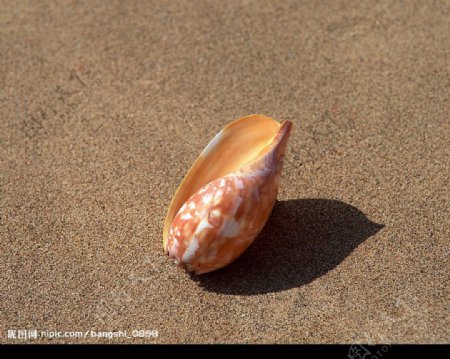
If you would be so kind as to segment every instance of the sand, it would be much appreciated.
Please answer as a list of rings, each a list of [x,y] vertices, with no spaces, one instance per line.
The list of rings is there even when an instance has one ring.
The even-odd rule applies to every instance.
[[[0,146],[1,152],[0,343],[346,343],[371,342],[430,343],[449,342],[448,236],[449,92],[449,3],[445,1],[402,2],[314,1],[104,1],[0,1]],[[184,174],[208,142],[227,122],[252,113],[262,113],[280,120],[291,120],[295,125],[285,163],[282,186],[272,216],[257,240],[239,260],[222,271],[192,279],[162,253],[162,226],[169,203]],[[126,331],[129,337],[101,338],[90,332]],[[83,332],[83,337],[50,338],[53,332]],[[157,331],[157,338],[146,332],[140,339],[138,330]],[[37,331],[25,340],[22,330]]]

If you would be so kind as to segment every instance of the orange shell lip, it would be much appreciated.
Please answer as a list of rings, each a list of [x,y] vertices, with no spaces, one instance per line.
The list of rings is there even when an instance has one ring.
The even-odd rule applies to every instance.
[[[164,225],[163,244],[166,253],[189,271],[199,274],[222,268],[239,257],[253,241],[266,222],[271,212],[277,196],[281,166],[292,126],[291,122],[285,121],[281,124],[269,117],[262,115],[251,115],[232,122],[216,135],[197,159],[178,188],[169,208]]]

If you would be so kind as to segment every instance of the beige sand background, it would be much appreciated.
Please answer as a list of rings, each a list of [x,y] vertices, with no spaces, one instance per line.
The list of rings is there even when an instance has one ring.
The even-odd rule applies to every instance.
[[[111,331],[158,330],[157,339],[38,339],[34,342],[210,343],[215,342],[264,343],[449,342],[448,225],[449,14],[449,1],[366,2],[352,1],[4,1],[0,1],[0,122],[1,144],[0,342],[21,342],[7,338],[7,330]],[[161,232],[166,209],[186,171],[210,139],[229,121],[255,112],[296,124],[286,161],[283,184],[272,217],[255,243],[237,262],[222,271],[194,279],[173,265],[161,252]]]

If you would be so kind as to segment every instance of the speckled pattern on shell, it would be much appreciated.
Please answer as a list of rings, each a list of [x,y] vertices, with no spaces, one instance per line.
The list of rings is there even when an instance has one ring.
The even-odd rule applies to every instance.
[[[175,217],[170,227],[167,248],[169,255],[188,270],[200,274],[224,267],[240,256],[254,240],[265,224],[272,210],[277,197],[281,169],[284,153],[291,128],[291,123],[285,122],[260,157],[239,171],[212,181],[204,186],[186,201]]]

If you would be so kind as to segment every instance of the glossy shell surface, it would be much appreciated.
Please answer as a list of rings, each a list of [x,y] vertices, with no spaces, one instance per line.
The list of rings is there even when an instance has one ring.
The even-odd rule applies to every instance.
[[[292,126],[290,122],[285,121],[277,126],[270,122],[271,129],[266,135],[267,141],[258,143],[258,147],[249,151],[250,156],[244,156],[234,164],[234,170],[211,180],[203,173],[208,170],[208,166],[198,172],[205,178],[200,188],[193,190],[188,177],[184,180],[176,195],[186,197],[186,192],[192,192],[170,219],[170,209],[166,222],[164,238],[164,250],[179,264],[188,270],[200,274],[222,268],[240,256],[254,240],[263,227],[270,215],[277,197],[281,169],[287,142]],[[200,155],[207,158],[214,148],[217,151],[222,150],[218,136],[225,136],[220,132]],[[251,122],[260,120],[259,115],[244,118],[251,126]],[[174,198],[171,205],[179,206],[180,202]],[[223,167],[227,166],[227,157],[223,157]],[[228,141],[233,141],[233,126]],[[264,116],[262,120],[276,121]],[[222,164],[215,162],[219,169]],[[195,163],[190,172],[195,168]]]

